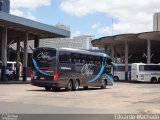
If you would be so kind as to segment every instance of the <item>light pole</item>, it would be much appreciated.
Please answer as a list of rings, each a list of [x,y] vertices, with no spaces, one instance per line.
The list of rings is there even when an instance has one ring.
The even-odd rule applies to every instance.
[[[1,12],[2,8],[3,1],[4,0],[0,1],[0,10]]]
[[[113,35],[113,22],[114,22],[112,17],[112,37]]]

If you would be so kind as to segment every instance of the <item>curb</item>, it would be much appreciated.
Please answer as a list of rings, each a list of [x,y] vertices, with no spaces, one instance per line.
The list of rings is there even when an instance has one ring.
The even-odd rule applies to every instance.
[[[6,81],[2,82],[1,80],[0,84],[31,84],[31,81]]]

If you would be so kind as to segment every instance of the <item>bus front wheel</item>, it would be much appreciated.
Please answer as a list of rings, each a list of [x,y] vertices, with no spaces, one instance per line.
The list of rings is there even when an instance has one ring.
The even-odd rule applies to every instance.
[[[70,79],[67,84],[66,90],[69,91],[73,90],[73,83]]]
[[[156,82],[157,84],[157,80],[154,76],[152,79],[151,77],[151,82],[155,84]]]
[[[107,84],[106,80],[102,80],[102,82],[101,89],[105,89],[107,85]]]
[[[114,78],[114,81],[119,81],[119,77],[118,76],[114,76],[113,80]]]

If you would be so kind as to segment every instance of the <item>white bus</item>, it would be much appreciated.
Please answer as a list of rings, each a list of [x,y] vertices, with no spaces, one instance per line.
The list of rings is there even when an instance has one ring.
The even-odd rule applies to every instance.
[[[113,76],[114,80],[114,81],[125,80],[125,64],[114,64],[114,69],[111,71],[114,73],[112,73],[114,77]],[[131,64],[130,65],[129,63],[128,68],[128,81],[130,78]]]
[[[160,64],[151,64],[137,63],[133,63],[131,66],[131,79],[132,81],[136,81],[149,82],[156,83],[160,82]]]

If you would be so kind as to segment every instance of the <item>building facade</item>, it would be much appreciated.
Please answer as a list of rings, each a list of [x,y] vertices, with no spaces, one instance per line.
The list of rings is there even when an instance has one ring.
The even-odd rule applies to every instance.
[[[86,35],[81,35],[83,36],[79,36],[71,38],[50,38],[43,40],[45,39],[41,39],[39,45],[39,47],[44,47],[59,48],[71,48],[78,49],[93,50],[98,50],[98,47],[93,47],[91,43],[92,40],[96,38],[94,36]],[[29,46],[33,48],[34,48],[34,41],[29,41]],[[11,48],[15,48],[16,44],[11,46],[13,47]],[[23,47],[23,43],[21,43],[22,48]]]
[[[160,31],[160,11],[159,13],[155,13],[153,17],[153,31]]]

